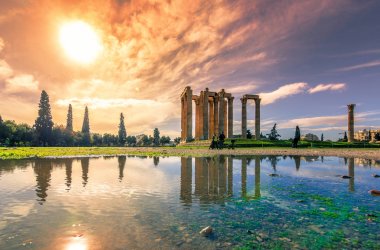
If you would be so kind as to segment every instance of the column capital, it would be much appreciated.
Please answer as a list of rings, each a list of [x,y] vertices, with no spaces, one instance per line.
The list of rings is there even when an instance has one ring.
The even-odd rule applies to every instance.
[[[261,98],[257,98],[256,100],[255,98],[255,104],[258,105],[261,103]]]
[[[247,98],[240,98],[240,99],[242,103],[243,104],[247,104]]]

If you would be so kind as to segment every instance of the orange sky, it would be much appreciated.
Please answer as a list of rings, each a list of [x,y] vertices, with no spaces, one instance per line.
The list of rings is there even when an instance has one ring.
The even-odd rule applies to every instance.
[[[45,89],[50,97],[53,119],[56,124],[65,124],[68,103],[73,105],[75,130],[81,128],[85,104],[89,106],[91,128],[93,132],[107,132],[116,133],[120,112],[124,112],[128,134],[152,133],[154,127],[159,127],[162,133],[174,137],[180,134],[180,113],[179,96],[185,86],[190,85],[196,93],[208,86],[212,91],[224,88],[235,95],[235,130],[239,133],[240,107],[239,97],[243,94],[264,94],[263,106],[268,105],[268,110],[263,112],[263,126],[273,126],[272,122],[284,117],[275,117],[276,102],[301,94],[308,95],[327,91],[339,94],[347,89],[347,84],[338,77],[325,77],[312,81],[302,77],[285,77],[279,74],[278,64],[286,65],[294,55],[285,55],[283,51],[292,51],[300,40],[299,35],[303,32],[312,30],[319,21],[337,15],[340,11],[353,12],[359,9],[345,1],[300,1],[278,2],[270,5],[265,1],[169,1],[143,0],[139,1],[107,0],[13,0],[0,2],[0,113],[4,118],[33,124],[36,117],[40,91]],[[103,46],[103,51],[93,63],[87,65],[76,62],[67,57],[59,42],[59,31],[62,25],[73,20],[81,20],[91,25],[99,35]],[[334,117],[345,112],[336,106]],[[304,118],[305,113],[292,119]],[[330,114],[315,113],[319,117]],[[340,107],[350,100],[343,100]],[[306,47],[309,43],[304,43],[300,48]]]

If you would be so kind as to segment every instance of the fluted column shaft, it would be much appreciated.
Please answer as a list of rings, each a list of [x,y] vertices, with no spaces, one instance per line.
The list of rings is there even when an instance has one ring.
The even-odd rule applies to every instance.
[[[233,103],[234,97],[232,97],[228,99],[228,138],[232,138],[233,136]]]
[[[247,138],[247,109],[246,107],[247,103],[247,99],[245,98],[241,98],[242,106],[242,118],[241,122],[242,134],[242,138],[245,139]]]
[[[261,99],[259,98],[260,99],[255,99],[255,138],[256,140],[260,140],[260,107]]]
[[[348,110],[348,142],[353,142],[354,140],[354,112],[355,104],[349,104],[348,106],[347,104]]]

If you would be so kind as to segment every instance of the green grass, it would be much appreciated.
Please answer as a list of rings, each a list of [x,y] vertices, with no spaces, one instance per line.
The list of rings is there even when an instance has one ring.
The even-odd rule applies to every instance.
[[[297,144],[299,148],[380,148],[380,144],[373,143],[353,142],[355,143],[341,142],[315,142],[301,141]],[[293,143],[289,140],[280,140],[276,141],[262,140],[257,141],[252,139],[236,139],[235,145],[237,148],[260,147],[291,147]],[[201,148],[208,147],[212,140],[206,141],[195,141],[180,147],[184,147]],[[231,144],[231,139],[226,139],[225,144]]]

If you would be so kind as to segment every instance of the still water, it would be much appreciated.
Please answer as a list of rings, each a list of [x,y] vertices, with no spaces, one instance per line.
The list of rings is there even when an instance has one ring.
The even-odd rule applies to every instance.
[[[349,159],[333,157],[282,157],[271,156],[186,158],[182,157],[153,158],[120,156],[114,157],[30,160],[24,161],[0,161],[0,249],[68,249],[72,250],[93,249],[201,249],[240,248],[244,249],[259,248],[296,249],[345,248],[380,249],[380,198],[368,194],[369,189],[380,189],[380,178],[374,178],[371,174],[380,174],[380,162],[360,159]],[[210,225],[215,233],[209,237],[200,236],[199,230]],[[352,179],[342,179],[341,175],[350,175]]]

